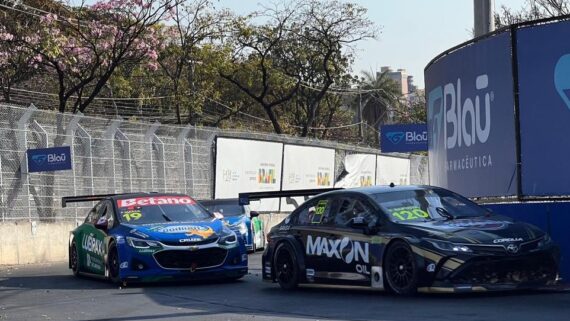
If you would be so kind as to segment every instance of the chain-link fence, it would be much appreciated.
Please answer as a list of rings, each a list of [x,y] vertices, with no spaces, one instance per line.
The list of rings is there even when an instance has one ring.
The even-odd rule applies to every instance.
[[[90,204],[71,204],[65,209],[61,208],[61,196],[147,191],[187,193],[198,199],[211,198],[213,193],[214,176],[213,155],[216,136],[267,140],[332,148],[336,150],[336,174],[341,173],[344,156],[351,153],[378,153],[377,150],[352,146],[326,141],[312,140],[265,133],[251,133],[190,126],[161,125],[157,123],[139,123],[122,120],[91,117],[75,114],[64,114],[38,109],[32,106],[26,108],[13,105],[0,104],[0,202],[1,220],[36,219],[47,221],[82,218]],[[73,169],[68,171],[27,173],[26,149],[71,145]],[[412,160],[412,183],[426,182],[425,159]]]

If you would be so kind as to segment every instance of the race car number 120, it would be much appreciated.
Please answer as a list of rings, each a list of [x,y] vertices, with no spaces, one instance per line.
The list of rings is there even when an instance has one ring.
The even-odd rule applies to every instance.
[[[408,220],[422,219],[430,217],[429,216],[429,214],[421,209],[416,207],[417,208],[406,208],[396,209],[391,212],[391,215],[399,220],[403,221]]]

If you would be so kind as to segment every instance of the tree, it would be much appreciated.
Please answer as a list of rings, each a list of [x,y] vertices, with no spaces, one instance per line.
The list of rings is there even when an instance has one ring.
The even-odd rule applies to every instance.
[[[37,38],[30,39],[26,45],[41,57],[43,65],[54,74],[57,80],[59,103],[58,110],[63,113],[67,110],[67,105],[73,95],[78,97],[73,104],[72,112],[84,111],[105,86],[117,68],[125,63],[136,64],[147,59],[149,68],[156,69],[157,51],[159,44],[154,27],[162,20],[172,7],[172,1],[168,0],[155,1],[149,0],[105,0],[96,3],[92,6],[82,6],[75,8],[66,16],[59,16],[55,14],[46,14],[41,19],[41,27],[36,34]]]
[[[372,127],[376,128],[381,124],[387,122],[392,111],[396,109],[400,103],[401,90],[397,83],[387,75],[389,71],[378,73],[363,71],[363,76],[360,80],[359,87],[363,93],[358,97],[358,104],[362,103],[363,120],[367,121]]]
[[[363,39],[375,37],[376,33],[373,23],[366,18],[366,9],[354,4],[335,1],[325,1],[312,0],[286,2],[271,8],[264,8],[264,11],[237,23],[237,36],[234,42],[233,64],[221,72],[221,76],[229,81],[263,107],[273,124],[276,133],[284,132],[275,112],[279,107],[282,111],[286,106],[293,104],[294,113],[302,112],[304,116],[294,115],[298,122],[302,121],[300,135],[304,137],[310,135],[310,129],[317,125],[316,118],[328,91],[334,83],[342,85],[342,79],[348,74],[351,61],[353,45]],[[268,22],[257,26],[253,21],[259,21],[261,15]]]
[[[211,43],[222,36],[227,24],[227,19],[230,15],[228,11],[215,12],[210,0],[198,0],[190,3],[181,2],[174,6],[172,18],[174,26],[165,27],[166,48],[160,52],[158,61],[164,73],[171,81],[176,113],[177,122],[182,124],[181,115],[181,105],[185,97],[193,95],[195,90],[195,66],[200,63],[198,55],[198,46],[206,41]],[[192,108],[188,110],[188,121],[191,122]]]
[[[517,11],[503,5],[498,12],[495,13],[494,18],[496,27],[498,28],[521,22],[570,14],[570,2],[567,0],[526,0],[524,6]]]
[[[0,21],[0,87],[5,101],[9,103],[11,100],[11,90],[14,85],[29,79],[37,73],[38,67],[42,58],[36,55],[23,44],[23,39],[22,35],[17,33],[13,34]]]

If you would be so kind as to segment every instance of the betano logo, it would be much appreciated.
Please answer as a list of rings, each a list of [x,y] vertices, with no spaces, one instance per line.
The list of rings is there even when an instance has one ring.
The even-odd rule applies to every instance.
[[[430,119],[433,125],[433,141],[435,147],[438,144],[440,135],[443,134],[443,142],[446,149],[452,149],[463,146],[468,147],[477,144],[484,144],[488,140],[491,130],[491,103],[494,99],[494,92],[484,92],[489,86],[489,78],[487,74],[483,74],[476,77],[475,82],[475,86],[476,90],[481,91],[481,95],[477,94],[474,99],[470,98],[462,99],[462,83],[461,78],[458,78],[456,84],[450,83],[443,86],[443,92],[441,86],[437,87],[430,92],[428,96],[428,102],[430,113]],[[436,105],[437,100],[441,103]]]

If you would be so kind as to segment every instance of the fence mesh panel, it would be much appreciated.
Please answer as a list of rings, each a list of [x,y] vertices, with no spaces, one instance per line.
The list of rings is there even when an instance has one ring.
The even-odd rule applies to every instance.
[[[147,191],[187,193],[198,199],[210,199],[213,195],[215,136],[266,140],[331,148],[336,150],[336,177],[342,172],[344,156],[353,153],[367,153],[378,154],[377,150],[324,141],[264,133],[243,132],[202,127],[166,125],[155,123],[140,123],[117,119],[65,114],[28,107],[0,104],[0,209],[2,221],[27,219],[52,220],[74,220],[83,219],[87,209],[94,205],[89,203],[71,203],[66,209],[61,209],[61,197],[65,196]],[[26,149],[71,145],[73,170],[66,171],[27,173]],[[427,183],[427,164],[425,157],[415,156],[411,159],[412,183]]]

